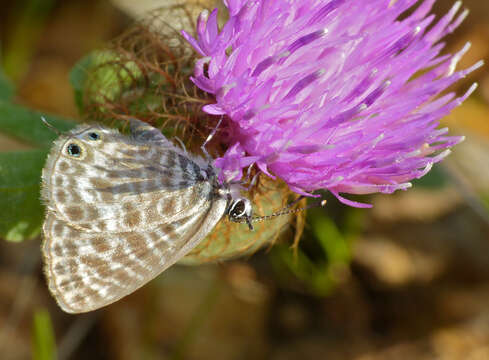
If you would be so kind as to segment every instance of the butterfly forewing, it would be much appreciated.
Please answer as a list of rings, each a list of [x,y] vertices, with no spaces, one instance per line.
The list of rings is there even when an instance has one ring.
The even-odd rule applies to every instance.
[[[195,201],[206,201],[200,194],[212,191],[212,184],[204,178],[209,175],[195,162],[174,148],[153,143],[140,143],[136,140],[131,141],[114,130],[102,130],[102,140],[93,143],[85,138],[92,131],[88,129],[74,139],[67,137],[52,152],[47,162],[43,177],[45,183],[43,194],[51,210],[67,222],[91,231],[128,231],[148,229],[163,221],[174,221],[185,215],[190,203],[195,208]],[[83,157],[73,158],[65,151],[72,142],[81,148]]]
[[[64,311],[75,313],[93,310],[118,300],[140,287],[187,254],[208,234],[225,213],[227,200],[218,193],[212,166],[201,159],[193,158],[175,147],[155,129],[138,121],[133,121],[131,125],[133,137],[123,136],[114,130],[81,126],[56,141],[43,171],[43,197],[47,204],[47,214],[43,228],[44,242],[42,247],[46,273],[50,289]]]

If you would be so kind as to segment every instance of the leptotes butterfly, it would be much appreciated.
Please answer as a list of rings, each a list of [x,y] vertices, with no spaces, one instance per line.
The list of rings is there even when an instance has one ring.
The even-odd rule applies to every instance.
[[[79,313],[94,310],[114,302],[131,293],[155,277],[187,254],[210,232],[221,218],[227,214],[231,220],[241,222],[251,217],[251,206],[248,200],[234,195],[239,194],[232,185],[219,183],[211,161],[191,155],[175,146],[162,135],[160,131],[138,120],[131,120],[131,135],[124,135],[115,130],[96,126],[80,125],[55,141],[42,174],[42,196],[47,208],[43,229],[44,241],[42,247],[45,270],[50,290],[63,310],[70,313]]]

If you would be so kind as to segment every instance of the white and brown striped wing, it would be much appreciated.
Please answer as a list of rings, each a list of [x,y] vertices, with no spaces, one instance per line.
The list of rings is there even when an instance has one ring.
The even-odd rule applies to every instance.
[[[179,260],[192,249],[209,233],[224,214],[226,203],[222,198],[211,201],[197,213],[182,218],[175,222],[162,224],[152,229],[140,232],[102,233],[83,231],[49,213],[43,227],[44,241],[42,246],[45,270],[50,290],[63,310],[70,313],[80,313],[94,310],[114,302],[131,293],[152,279]]]
[[[132,135],[126,136],[113,129],[83,125],[60,137],[54,144],[46,162],[42,177],[42,196],[46,204],[46,218],[43,228],[44,240],[42,248],[49,288],[63,309],[73,313],[90,311],[111,303],[134,291],[180,259],[193,248],[209,233],[225,212],[226,200],[215,194],[212,166],[200,159],[192,157],[174,146],[156,129],[136,120],[131,122]]]
[[[137,132],[135,137],[122,135],[115,130],[96,127],[81,126],[56,141],[46,163],[43,173],[43,187],[42,194],[49,212],[55,213],[57,217],[79,228],[97,232],[113,232],[150,230],[160,223],[177,221],[187,214],[189,200],[195,203],[195,208],[200,207],[195,202],[205,202],[203,195],[212,191],[212,185],[208,180],[206,170],[179,150],[172,146],[160,133],[159,137],[152,133],[159,131],[147,125],[148,130]],[[66,149],[74,145],[80,149],[81,154],[76,157],[71,156]],[[96,141],[91,141],[88,135],[95,131],[102,137]]]

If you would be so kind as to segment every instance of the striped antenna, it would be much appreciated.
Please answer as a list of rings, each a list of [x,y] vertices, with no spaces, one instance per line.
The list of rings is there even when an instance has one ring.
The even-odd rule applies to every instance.
[[[269,215],[253,217],[248,221],[253,222],[260,222],[270,220],[278,216],[286,215],[300,212],[311,208],[320,207],[324,207],[328,201],[324,200],[321,200],[312,204],[306,206],[301,208],[293,209],[288,209],[300,201],[305,197],[301,195],[299,198],[289,204],[278,212],[273,213]]]
[[[60,131],[47,121],[44,116],[41,116],[41,119],[44,124],[52,131],[56,133],[58,135],[62,135],[61,131]]]

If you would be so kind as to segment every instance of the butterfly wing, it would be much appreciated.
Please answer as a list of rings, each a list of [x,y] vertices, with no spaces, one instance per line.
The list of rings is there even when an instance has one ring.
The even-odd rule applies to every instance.
[[[57,217],[79,228],[97,232],[116,232],[153,229],[159,223],[176,221],[187,215],[191,208],[200,208],[194,201],[206,201],[201,195],[213,191],[209,173],[200,165],[170,143],[155,129],[147,125],[134,128],[134,137],[122,135],[115,130],[100,128],[101,140],[91,142],[87,136],[97,128],[81,126],[56,141],[46,163],[43,173],[43,186],[42,195],[50,212],[55,213]],[[73,144],[79,147],[82,156],[72,157],[66,150]]]
[[[184,256],[192,249],[209,233],[224,214],[226,203],[223,199],[216,199],[198,212],[171,223],[161,224],[153,229],[142,232],[98,233],[81,230],[49,213],[43,227],[44,241],[42,247],[46,274],[50,290],[63,310],[70,313],[79,313],[94,310],[114,302],[131,293],[155,277]]]
[[[211,170],[172,145],[159,131],[144,123],[132,121],[132,136],[121,135],[115,130],[83,125],[76,128],[56,141],[47,160],[42,177],[42,196],[46,203],[47,213],[43,228],[44,242],[42,247],[46,273],[50,289],[64,311],[75,313],[93,310],[116,301],[140,287],[184,256],[208,234],[224,214],[227,201],[215,192]]]
[[[160,146],[164,146],[169,148],[173,148],[173,144],[157,129],[146,123],[134,118],[129,121],[130,123],[130,131],[132,136],[136,142],[143,143],[156,143],[160,145]]]

